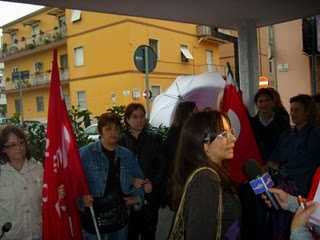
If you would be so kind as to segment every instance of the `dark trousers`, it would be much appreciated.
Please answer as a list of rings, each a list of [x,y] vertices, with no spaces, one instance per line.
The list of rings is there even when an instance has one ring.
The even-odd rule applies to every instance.
[[[128,227],[128,240],[139,240],[139,236],[140,236],[140,240],[155,240],[157,227],[158,218],[158,214],[159,208],[157,207],[153,207],[149,205],[145,205],[141,210],[137,211],[133,211],[130,213]]]

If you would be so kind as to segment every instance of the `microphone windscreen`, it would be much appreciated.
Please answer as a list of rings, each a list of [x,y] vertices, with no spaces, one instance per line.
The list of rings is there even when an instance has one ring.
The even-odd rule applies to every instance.
[[[2,227],[2,232],[9,232],[11,230],[12,224],[9,222],[5,223]]]
[[[257,177],[257,176],[261,176],[263,173],[262,167],[259,165],[257,161],[253,159],[250,159],[245,162],[244,167],[243,169],[244,173],[248,179],[249,180],[251,180]]]

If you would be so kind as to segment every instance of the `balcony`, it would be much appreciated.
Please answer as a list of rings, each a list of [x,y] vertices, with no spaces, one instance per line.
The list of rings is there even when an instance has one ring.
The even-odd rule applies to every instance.
[[[3,43],[2,48],[0,52],[0,61],[5,61],[10,60],[27,55],[28,54],[44,50],[65,44],[66,32],[66,28],[56,28],[51,31],[45,32],[40,31],[40,33],[34,35],[30,38],[23,37],[19,40],[17,39],[11,44]]]
[[[31,89],[44,87],[48,87],[50,82],[51,76],[51,72],[38,72],[40,73],[36,73],[28,75],[28,78],[21,80],[22,88],[25,89]],[[19,89],[19,81],[17,80],[15,81],[10,81],[6,83],[6,93],[15,92]],[[61,84],[65,84],[68,83],[69,77],[68,69],[61,69],[60,72],[60,76]]]

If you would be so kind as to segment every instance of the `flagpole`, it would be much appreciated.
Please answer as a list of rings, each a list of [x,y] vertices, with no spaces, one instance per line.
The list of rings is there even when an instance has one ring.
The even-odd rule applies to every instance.
[[[92,218],[94,225],[96,231],[97,237],[98,240],[101,240],[101,238],[100,234],[96,220],[94,211],[92,206],[88,207],[90,208],[90,210]]]

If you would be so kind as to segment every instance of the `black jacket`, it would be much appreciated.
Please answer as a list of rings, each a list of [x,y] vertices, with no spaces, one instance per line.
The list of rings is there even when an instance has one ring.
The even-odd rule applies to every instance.
[[[150,179],[153,185],[153,191],[145,196],[148,202],[156,207],[158,207],[160,203],[161,185],[164,179],[164,172],[166,168],[166,160],[163,153],[163,145],[161,136],[145,128],[140,134],[137,139],[128,131],[125,131],[122,135],[119,144],[127,148],[133,152],[137,158],[145,177],[146,178]]]
[[[276,147],[278,143],[280,137],[283,132],[289,129],[290,129],[289,120],[281,114],[277,113],[275,113],[274,118],[268,126],[265,126],[260,122],[258,114],[254,117],[251,120],[252,127],[256,138],[257,143],[261,152],[263,158],[266,162],[269,158],[271,154]]]

